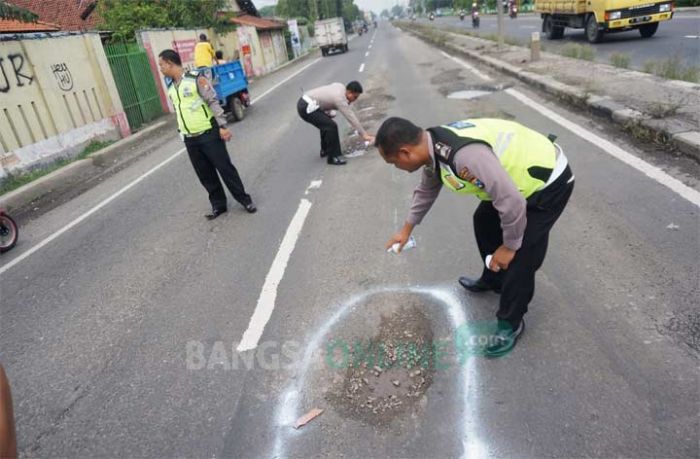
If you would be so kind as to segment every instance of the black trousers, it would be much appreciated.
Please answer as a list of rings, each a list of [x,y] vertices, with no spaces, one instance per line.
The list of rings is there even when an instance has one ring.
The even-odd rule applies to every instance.
[[[536,271],[540,268],[544,260],[548,246],[549,232],[563,211],[573,191],[574,183],[569,181],[574,176],[568,166],[561,176],[546,188],[532,195],[527,201],[527,223],[521,248],[516,253],[507,270],[502,270],[497,273],[483,267],[482,279],[492,285],[501,287],[501,295],[497,318],[511,322],[512,327],[516,328],[528,310],[528,305],[534,296]],[[499,214],[490,201],[483,201],[476,210],[473,217],[475,234],[482,261],[503,244],[501,224]]]
[[[321,149],[327,154],[329,163],[334,157],[340,156],[342,153],[337,125],[334,120],[325,113],[319,109],[311,113],[306,113],[306,109],[309,104],[302,98],[300,98],[297,105],[297,110],[300,117],[305,121],[317,127],[320,131],[321,143]]]
[[[246,192],[237,170],[232,163],[226,148],[225,142],[221,139],[217,128],[213,128],[199,136],[185,139],[185,146],[194,169],[201,183],[208,192],[212,208],[222,210],[227,208],[227,198],[217,172],[221,177],[236,201],[245,206],[253,201]]]

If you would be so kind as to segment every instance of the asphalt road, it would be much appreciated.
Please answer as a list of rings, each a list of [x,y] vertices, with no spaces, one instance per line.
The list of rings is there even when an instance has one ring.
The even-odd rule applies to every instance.
[[[661,23],[657,32],[651,39],[641,39],[637,30],[613,34],[607,34],[601,43],[590,45],[595,49],[596,61],[609,63],[611,54],[620,53],[630,56],[631,67],[641,69],[646,61],[662,61],[676,56],[683,65],[697,67],[700,60],[700,11],[677,11],[672,20]],[[532,32],[541,31],[542,21],[538,14],[523,14],[514,19],[504,17],[504,34],[523,43],[529,43]],[[497,19],[495,15],[483,15],[479,29],[473,29],[469,15],[462,21],[457,17],[438,17],[431,23],[439,27],[457,27],[483,35],[497,34]],[[542,35],[542,39],[546,50],[556,51],[570,43],[589,44],[585,36],[584,29],[566,29],[564,38],[560,40],[548,40]],[[427,19],[421,19],[421,22],[430,23]]]
[[[378,31],[352,40],[349,53],[293,65],[258,83],[253,93],[258,99],[243,122],[236,124],[229,150],[260,210],[253,216],[231,203],[229,213],[210,223],[202,217],[209,205],[188,161],[177,138],[88,191],[23,226],[18,248],[1,260],[6,265],[157,166],[161,166],[70,230],[2,273],[0,354],[13,386],[20,449],[28,457],[574,457],[697,457],[699,316],[697,311],[699,242],[697,206],[667,186],[671,176],[698,190],[698,169],[672,157],[638,149],[590,119],[558,107],[515,84],[514,90],[668,173],[661,182],[611,156],[609,152],[563,128],[503,90],[470,102],[445,98],[478,77],[419,40],[383,24]],[[456,283],[457,276],[481,271],[470,220],[477,200],[444,192],[416,233],[417,247],[398,256],[384,252],[383,244],[403,221],[417,177],[386,166],[372,148],[343,167],[328,167],[318,156],[318,132],[297,118],[295,104],[302,88],[359,78],[367,89],[357,107],[365,123],[376,123],[388,115],[403,115],[426,127],[470,116],[499,116],[514,119],[541,131],[557,133],[577,178],[573,198],[552,234],[546,262],[537,277],[537,291],[527,316],[528,329],[512,353],[498,360],[457,359],[452,338],[461,325],[494,317],[498,296],[466,294]],[[438,368],[359,373],[344,363],[344,343],[399,340],[433,343],[445,351]],[[235,352],[259,304],[274,305],[256,350]],[[362,378],[392,404],[375,413],[367,407]],[[297,431],[291,424],[312,407],[324,413]],[[496,83],[513,83],[493,74]]]

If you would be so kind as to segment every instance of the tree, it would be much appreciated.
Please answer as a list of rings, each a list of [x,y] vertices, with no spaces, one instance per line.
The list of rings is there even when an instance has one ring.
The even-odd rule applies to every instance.
[[[176,27],[193,28],[205,28],[212,27],[219,30],[234,27],[227,23],[227,17],[217,17],[217,12],[223,9],[227,0],[200,0],[196,1],[186,0],[100,0],[99,5],[101,15],[103,19],[101,26],[112,32],[112,39],[116,41],[135,40],[135,31],[144,28],[172,28]]]
[[[301,17],[308,18],[312,21],[335,17],[342,17],[347,21],[352,21],[361,17],[362,13],[358,6],[354,4],[354,0],[278,0],[276,14],[281,17],[290,18],[297,18]]]
[[[453,4],[453,8],[456,10],[461,10],[470,11],[473,3],[480,3],[476,0],[454,0]]]
[[[268,6],[265,6],[258,9],[258,11],[261,17],[274,17],[276,14],[276,5],[272,5]]]
[[[391,15],[387,9],[385,9],[380,13],[380,17],[387,19],[390,18]]]
[[[423,6],[424,0],[410,0],[409,5],[414,13],[419,15],[423,13]]]
[[[393,8],[392,6],[391,12],[393,16],[398,17],[402,16],[403,14],[403,6],[397,4]]]
[[[4,0],[0,0],[0,19],[10,19],[19,20],[25,22],[35,22],[38,18],[38,16],[30,11],[23,8],[17,7],[13,5],[7,4]]]
[[[361,18],[362,16],[362,12],[358,6],[354,4],[354,0],[344,0],[343,3],[342,17],[347,21],[351,22]]]

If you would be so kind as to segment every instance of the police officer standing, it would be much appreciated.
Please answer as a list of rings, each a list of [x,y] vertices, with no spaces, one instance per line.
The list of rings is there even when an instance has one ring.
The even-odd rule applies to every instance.
[[[499,357],[511,349],[524,329],[523,317],[534,294],[535,274],[542,264],[547,250],[549,232],[564,209],[573,190],[574,176],[562,151],[550,138],[514,122],[497,119],[471,119],[425,130],[402,118],[388,118],[377,132],[376,144],[384,160],[400,169],[413,172],[424,166],[421,182],[415,191],[409,215],[402,229],[390,239],[387,248],[398,242],[401,248],[407,241],[415,225],[419,224],[434,202],[443,186],[456,193],[474,195],[481,200],[473,218],[475,234],[482,262],[488,261],[479,279],[461,277],[458,283],[471,292],[495,291],[501,295],[497,318],[485,332],[487,336],[478,352],[489,357]]]
[[[232,163],[226,148],[225,142],[231,139],[232,135],[226,127],[226,119],[215,92],[208,79],[195,72],[184,72],[179,54],[169,49],[161,52],[159,56],[159,67],[163,75],[172,79],[168,87],[168,94],[175,108],[179,131],[184,137],[185,144],[190,160],[201,183],[208,192],[213,212],[204,216],[211,221],[227,211],[227,201],[224,189],[218,176],[218,172],[232,195],[250,214],[257,211],[250,196],[246,192],[237,170]]]

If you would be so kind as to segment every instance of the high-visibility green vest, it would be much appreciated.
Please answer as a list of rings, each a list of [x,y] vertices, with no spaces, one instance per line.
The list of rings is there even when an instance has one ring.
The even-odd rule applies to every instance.
[[[168,94],[174,106],[177,118],[179,131],[183,134],[197,134],[212,129],[212,124],[211,120],[213,114],[208,105],[200,95],[198,91],[197,80],[198,74],[189,72],[183,76],[177,89],[173,81],[168,88]]]
[[[544,186],[556,165],[556,149],[552,141],[544,135],[511,121],[496,119],[469,119],[438,127],[428,129],[432,137],[436,166],[440,168],[441,181],[447,188],[456,193],[476,195],[479,199],[488,201],[492,199],[484,189],[483,183],[468,170],[456,171],[453,159],[457,151],[468,144],[481,143],[488,145],[497,156],[500,162],[523,196],[527,198]]]

